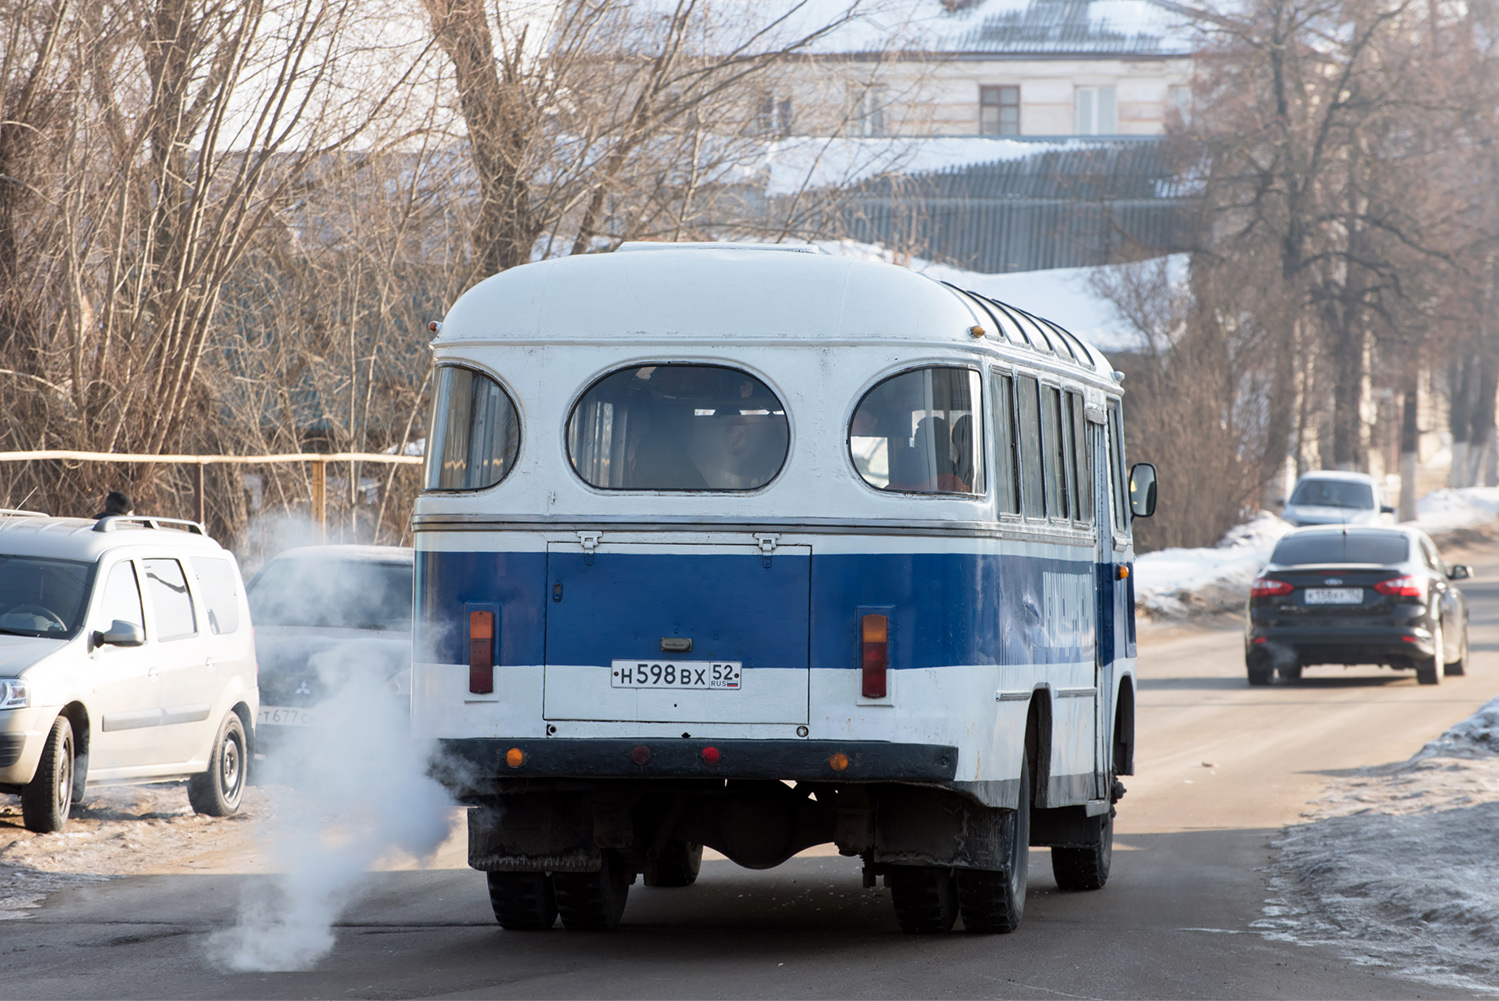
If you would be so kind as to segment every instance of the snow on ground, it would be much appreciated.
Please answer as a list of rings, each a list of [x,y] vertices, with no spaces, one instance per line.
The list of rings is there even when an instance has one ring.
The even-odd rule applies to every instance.
[[[1002,161],[1016,160],[1054,150],[1096,146],[1098,141],[1082,139],[1044,140],[986,137],[807,137],[786,138],[769,144],[761,164],[755,165],[756,176],[763,176],[767,197],[786,196],[813,189],[847,186],[883,175],[910,175]]]
[[[0,795],[0,921],[32,917],[50,893],[119,875],[168,870],[190,871],[204,859],[240,844],[247,830],[246,820],[267,809],[267,801],[259,786],[247,790],[244,811],[232,818],[218,819],[197,815],[191,809],[182,783],[90,789],[85,803],[75,807],[64,831],[37,835],[23,828],[19,797]]]
[[[1499,487],[1474,487],[1454,490],[1445,488],[1434,491],[1419,500],[1417,504],[1418,524],[1428,533],[1476,526],[1494,521],[1499,515]]]
[[[1270,512],[1262,511],[1250,522],[1232,529],[1216,547],[1194,549],[1172,548],[1139,556],[1134,569],[1137,610],[1153,618],[1174,618],[1196,611],[1240,611],[1254,577],[1267,562],[1276,542],[1293,527]],[[1499,488],[1438,489],[1418,501],[1415,526],[1431,534],[1492,523],[1499,517]]]
[[[1274,845],[1281,850],[1271,866],[1270,899],[1256,928],[1268,938],[1307,944],[1330,944],[1353,954],[1356,962],[1394,968],[1405,976],[1487,995],[1499,994],[1499,698],[1399,764],[1363,769],[1334,783],[1306,815],[1308,822],[1288,828]]]

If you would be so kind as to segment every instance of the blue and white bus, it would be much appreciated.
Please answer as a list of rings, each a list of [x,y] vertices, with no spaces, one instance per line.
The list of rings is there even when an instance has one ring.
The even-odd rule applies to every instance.
[[[748,868],[770,868],[819,843],[862,858],[867,887],[883,876],[907,932],[981,931],[1010,932],[1022,918],[1029,846],[1050,846],[1059,887],[1096,890],[1108,877],[1118,776],[1132,772],[1135,692],[1130,520],[1154,509],[1154,468],[1125,469],[1118,376],[1098,352],[1055,324],[898,267],[774,246],[627,244],[618,252],[524,265],[485,280],[462,296],[435,330],[436,391],[424,487],[413,516],[418,562],[413,732],[442,741],[446,778],[469,807],[470,865],[486,873],[498,923],[514,929],[614,927],[637,875],[649,886],[685,886],[695,881],[705,845]]]

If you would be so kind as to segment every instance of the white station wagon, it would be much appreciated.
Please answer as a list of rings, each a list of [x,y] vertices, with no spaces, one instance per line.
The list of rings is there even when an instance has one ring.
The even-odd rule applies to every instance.
[[[245,590],[235,558],[193,522],[142,517],[52,518],[32,512],[0,511],[0,793],[20,794],[25,827],[39,833],[59,830],[88,786],[186,779],[190,803],[197,812],[221,817],[238,811],[244,788],[258,704],[256,661]]]

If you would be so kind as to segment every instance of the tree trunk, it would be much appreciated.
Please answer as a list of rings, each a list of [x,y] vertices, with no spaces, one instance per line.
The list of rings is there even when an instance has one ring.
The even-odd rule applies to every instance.
[[[1451,362],[1449,370],[1449,411],[1448,420],[1451,437],[1451,464],[1447,483],[1450,488],[1468,487],[1468,437],[1472,418],[1471,408],[1474,361],[1472,355],[1465,355]]]
[[[1481,482],[1484,486],[1494,486],[1499,475],[1494,456],[1496,424],[1496,395],[1499,391],[1499,362],[1486,352],[1479,361],[1479,373],[1476,383],[1469,430],[1468,483],[1473,486]]]
[[[1399,472],[1400,478],[1400,489],[1398,515],[1399,521],[1413,521],[1416,517],[1416,490],[1417,456],[1419,441],[1418,412],[1419,395],[1415,386],[1411,385],[1405,390],[1400,438]]]

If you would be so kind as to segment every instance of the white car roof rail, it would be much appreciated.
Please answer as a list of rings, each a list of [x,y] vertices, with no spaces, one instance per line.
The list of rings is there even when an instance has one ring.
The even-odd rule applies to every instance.
[[[150,529],[160,529],[166,527],[193,532],[206,537],[206,528],[200,523],[185,519],[153,517],[129,515],[107,515],[98,519],[92,531],[97,532],[109,532],[117,530],[121,523],[137,524]]]
[[[0,517],[50,517],[46,512],[22,509],[14,509],[0,508]]]

